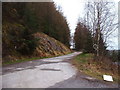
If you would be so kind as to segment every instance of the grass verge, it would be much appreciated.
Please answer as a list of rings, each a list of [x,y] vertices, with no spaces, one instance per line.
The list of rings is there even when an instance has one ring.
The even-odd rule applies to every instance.
[[[46,58],[51,58],[49,57],[41,57],[43,58],[39,57],[33,57],[31,58],[26,58],[14,60],[12,60],[2,63],[3,66],[14,64],[23,62],[35,60]]]
[[[119,79],[118,74],[114,74],[111,70],[107,70],[104,68],[102,68],[104,67],[100,65],[98,61],[94,61],[93,59],[94,55],[89,53],[90,54],[85,54],[83,53],[77,56],[72,60],[72,64],[76,66],[80,72],[82,72],[92,77],[95,77],[96,79],[103,80],[103,75],[111,75],[113,77],[114,81],[114,83],[118,83],[118,77]]]

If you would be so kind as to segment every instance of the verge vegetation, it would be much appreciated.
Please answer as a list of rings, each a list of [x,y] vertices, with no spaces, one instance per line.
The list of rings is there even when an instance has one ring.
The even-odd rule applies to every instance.
[[[109,63],[111,62],[107,59],[103,61],[98,61],[94,60],[94,55],[91,53],[83,53],[77,56],[72,60],[72,64],[76,66],[80,72],[82,72],[92,77],[95,77],[96,79],[103,80],[103,75],[111,75],[112,76],[115,83],[117,83],[119,78],[120,78],[118,75],[118,66],[111,63]],[[109,62],[106,62],[107,61]]]

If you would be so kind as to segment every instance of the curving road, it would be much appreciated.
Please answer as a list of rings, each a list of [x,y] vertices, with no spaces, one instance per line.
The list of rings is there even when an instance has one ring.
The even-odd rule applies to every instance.
[[[76,68],[69,63],[70,60],[75,56],[81,53],[82,52],[74,52],[74,53],[62,56],[51,58],[37,60],[25,62],[17,64],[11,65],[4,67],[3,66],[2,72],[3,70],[2,77],[2,88],[96,88],[94,87],[101,88],[99,87],[108,88],[113,88],[118,86],[111,83],[108,83],[97,80],[81,73],[78,73]]]

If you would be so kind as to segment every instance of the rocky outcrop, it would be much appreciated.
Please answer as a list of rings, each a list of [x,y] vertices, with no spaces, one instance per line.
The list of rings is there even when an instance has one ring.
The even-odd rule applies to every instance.
[[[3,63],[7,62],[12,61],[12,62],[24,59],[37,58],[53,57],[55,56],[64,55],[70,53],[71,51],[70,49],[60,42],[51,37],[50,37],[47,35],[43,33],[35,33],[34,35],[35,39],[36,37],[38,41],[37,46],[33,53],[34,54],[28,55],[23,55],[14,50],[10,49],[11,50],[11,54],[6,55],[2,57],[2,61]]]
[[[39,39],[38,43],[38,47],[37,45],[35,52],[34,50],[34,54],[35,56],[44,57],[54,56],[63,55],[71,52],[69,48],[64,45],[60,42],[51,37],[50,37],[47,35],[43,33],[35,33],[34,36],[35,38]]]

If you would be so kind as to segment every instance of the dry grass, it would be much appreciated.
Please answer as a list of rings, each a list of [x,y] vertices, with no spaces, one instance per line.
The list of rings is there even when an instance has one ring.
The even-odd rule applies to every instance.
[[[79,71],[91,76],[96,78],[100,80],[103,80],[102,76],[105,75],[109,75],[113,76],[114,82],[117,83],[118,81],[118,77],[119,79],[118,74],[118,66],[113,64],[109,59],[105,58],[103,59],[99,58],[99,60],[94,60],[93,57],[94,59],[94,55],[92,54],[81,54],[77,56],[72,60],[72,64],[76,66],[77,67]]]

